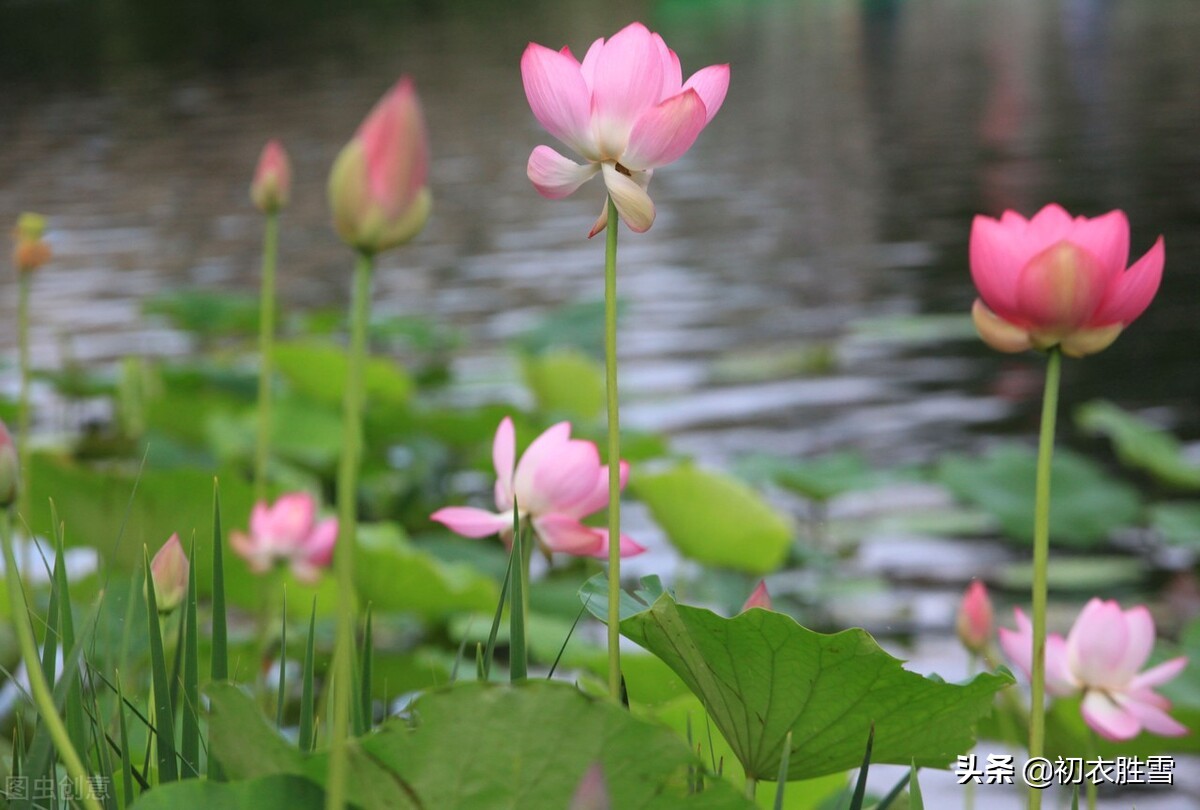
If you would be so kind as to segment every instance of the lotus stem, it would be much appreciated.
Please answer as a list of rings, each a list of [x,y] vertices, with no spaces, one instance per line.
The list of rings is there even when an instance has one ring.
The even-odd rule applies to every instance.
[[[278,247],[278,212],[267,212],[263,243],[260,301],[260,324],[259,347],[260,360],[258,398],[258,428],[254,472],[254,490],[256,503],[266,500],[266,475],[272,426],[272,398],[273,348],[275,333],[276,300],[275,281]]]
[[[609,197],[607,205],[607,221],[605,267],[605,335],[608,481],[609,497],[607,521],[609,540],[609,574],[607,635],[609,667],[609,690],[614,702],[621,701],[620,635],[620,516],[620,455],[617,332],[616,268],[617,234],[619,221],[614,201]]]
[[[1033,648],[1031,671],[1032,688],[1029,739],[1029,755],[1031,759],[1043,756],[1045,737],[1045,666],[1046,620],[1048,581],[1050,500],[1052,460],[1061,374],[1061,351],[1053,347],[1049,352],[1040,428],[1036,478],[1032,606]],[[1029,810],[1040,810],[1042,795],[1039,790],[1031,790],[1029,796]]]

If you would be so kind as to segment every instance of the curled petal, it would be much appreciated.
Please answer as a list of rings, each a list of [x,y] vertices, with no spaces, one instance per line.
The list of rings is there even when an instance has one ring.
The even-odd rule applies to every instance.
[[[621,536],[619,556],[624,559],[644,553],[647,549],[622,532]],[[601,545],[591,556],[601,559],[607,559],[609,552],[609,533],[607,529],[599,528],[593,530],[601,537]]]
[[[498,426],[493,443],[493,463],[497,478],[495,496],[497,509],[503,510],[512,508],[512,482],[514,474],[515,456],[515,430],[511,418],[506,416]]]
[[[262,533],[279,541],[298,543],[310,532],[316,513],[316,500],[307,492],[296,492],[280,496],[270,510],[268,519]]]
[[[1132,714],[1137,718],[1146,731],[1163,736],[1185,736],[1189,730],[1169,716],[1166,711],[1169,707],[1168,702],[1160,696],[1149,692],[1144,694],[1128,693],[1117,696],[1117,700]]]
[[[552,50],[531,42],[522,56],[521,65],[522,78],[526,95],[531,108],[539,123],[551,134],[585,157],[595,156],[590,137],[590,93],[584,81],[580,64],[572,56]]]
[[[599,171],[599,166],[594,163],[580,165],[563,156],[548,146],[540,145],[533,150],[527,163],[527,175],[538,192],[547,199],[560,199],[570,195]]]
[[[1109,278],[1106,270],[1090,252],[1072,243],[1063,241],[1056,243],[1032,258],[1021,271],[1017,283],[1017,304],[1022,315],[1042,330],[1050,331],[1058,329],[1066,333],[1085,325],[1091,320],[1107,290]]]
[[[1025,229],[1025,236],[1023,244],[1023,260],[1027,261],[1034,256],[1054,244],[1070,237],[1075,221],[1060,205],[1053,203],[1046,206],[1030,219]]]
[[[1033,344],[1028,331],[1000,317],[990,310],[981,299],[977,299],[972,309],[973,322],[982,340],[992,348],[1005,353],[1017,353],[1030,349]]]
[[[590,94],[594,85],[595,66],[600,53],[603,49],[605,42],[604,38],[599,38],[591,44],[581,64],[581,73]]]
[[[730,78],[730,69],[728,64],[707,66],[693,74],[683,86],[683,90],[694,89],[699,95],[704,104],[706,113],[706,124],[711,121],[722,105],[728,89]]]
[[[1126,740],[1137,736],[1141,729],[1141,723],[1137,716],[1103,690],[1089,690],[1082,703],[1081,710],[1085,722],[1102,737],[1109,740]]]
[[[1014,612],[1017,630],[1012,630],[1002,627],[998,630],[1000,645],[1005,654],[1011,662],[1024,672],[1027,677],[1030,675],[1032,658],[1032,627],[1027,617],[1019,608],[1015,608]]]
[[[1131,680],[1128,687],[1131,692],[1150,688],[1168,682],[1179,674],[1186,666],[1189,660],[1185,657],[1177,657],[1156,666],[1138,675]]]
[[[230,544],[234,551],[247,562],[252,572],[259,574],[264,573],[270,569],[272,559],[270,550],[255,540],[253,535],[234,530],[230,534]]]
[[[1161,280],[1165,258],[1163,240],[1160,236],[1150,250],[1133,265],[1122,273],[1110,284],[1104,299],[1092,319],[1095,324],[1120,323],[1127,326],[1139,317],[1146,309],[1158,290]]]
[[[551,551],[566,553],[579,556],[596,556],[598,552],[605,548],[605,539],[598,530],[584,525],[567,515],[554,513],[535,518],[533,522],[535,530],[542,541]]]
[[[653,224],[655,217],[655,211],[653,203],[646,191],[634,180],[617,170],[613,164],[606,162],[602,166],[606,186],[620,217],[631,230],[638,233],[646,232]]]
[[[1112,677],[1122,683],[1128,683],[1148,660],[1155,642],[1156,633],[1153,619],[1148,609],[1142,604],[1124,612],[1125,626],[1128,634],[1124,654],[1115,668]]]
[[[578,502],[569,510],[570,514],[578,518],[585,517],[604,508],[608,504],[609,488],[609,467],[605,465],[600,467],[598,475],[589,494]],[[619,485],[622,491],[627,483],[629,475],[629,464],[621,460],[619,472]]]
[[[680,61],[677,54],[668,47],[662,37],[658,33],[653,33],[652,37],[659,54],[660,61],[663,67],[663,82],[659,99],[665,99],[679,94],[682,89],[682,73]]]
[[[621,158],[621,164],[632,170],[644,170],[668,164],[676,160],[690,148],[706,123],[704,104],[697,92],[691,89],[666,100],[643,113],[638,119],[631,132],[627,149]]]
[[[1068,356],[1078,358],[1097,353],[1107,348],[1117,339],[1123,330],[1123,326],[1119,323],[1108,326],[1091,329],[1083,329],[1077,330],[1062,338],[1060,346],[1064,354]]]
[[[599,455],[595,444],[587,441],[573,440],[566,443],[552,459],[547,459],[534,473],[533,480],[537,495],[536,502],[528,503],[528,511],[572,513],[575,506],[591,494],[594,488],[597,472],[600,467]],[[519,504],[520,508],[525,509],[525,504]]]
[[[301,556],[308,564],[319,567],[326,567],[331,564],[335,545],[338,538],[338,522],[336,518],[329,518],[317,524],[308,538]]]
[[[456,533],[466,537],[477,538],[491,536],[512,527],[512,515],[501,515],[470,507],[446,507],[431,514],[430,519],[443,524]]]
[[[1089,686],[1123,687],[1129,676],[1119,677],[1120,669],[1131,643],[1130,634],[1123,611],[1115,601],[1094,598],[1087,603],[1077,619],[1067,637],[1067,650],[1070,669],[1080,682]]]
[[[531,443],[517,463],[513,480],[513,489],[517,502],[517,507],[524,512],[536,511],[535,506],[539,500],[538,485],[539,470],[546,464],[552,465],[555,458],[570,440],[571,426],[569,422],[560,422],[547,429]]]

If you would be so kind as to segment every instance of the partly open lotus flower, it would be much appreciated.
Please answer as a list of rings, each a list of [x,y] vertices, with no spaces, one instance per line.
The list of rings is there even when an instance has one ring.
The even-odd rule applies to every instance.
[[[994,616],[993,607],[985,585],[980,580],[973,580],[965,591],[957,616],[956,627],[960,641],[971,652],[981,654],[986,651],[992,635]]]
[[[152,559],[150,567],[157,611],[164,614],[170,613],[181,604],[187,592],[190,565],[177,533],[172,535]]]
[[[1177,676],[1187,664],[1187,657],[1177,657],[1143,672],[1139,672],[1151,654],[1156,636],[1154,623],[1147,607],[1139,605],[1125,612],[1116,601],[1094,598],[1088,602],[1065,639],[1056,633],[1047,635],[1045,655],[1046,691],[1053,696],[1068,696],[1083,692],[1082,715],[1088,725],[1104,738],[1111,740],[1131,739],[1143,731],[1165,736],[1182,736],[1189,730],[1167,715],[1171,703],[1152,689]],[[1031,669],[1033,641],[1032,625],[1023,612],[1015,609],[1017,631],[999,628],[1000,644],[1008,658],[1028,675]]]
[[[469,507],[446,507],[435,512],[430,518],[467,537],[485,537],[496,533],[510,541],[514,522],[514,504],[522,520],[528,520],[545,550],[607,559],[609,544],[608,530],[584,525],[581,519],[604,508],[608,501],[608,466],[601,464],[597,448],[592,442],[570,438],[571,423],[563,422],[551,426],[534,441],[515,465],[515,431],[511,418],[505,417],[499,425],[493,444],[493,462],[497,475],[494,496],[497,512]],[[627,557],[642,553],[644,548],[622,533],[620,541],[620,556]],[[628,463],[620,461],[620,485],[623,490],[628,477]]]
[[[338,521],[332,518],[317,522],[317,503],[309,493],[297,492],[281,496],[270,508],[264,501],[256,504],[251,514],[249,535],[235,530],[230,534],[230,542],[235,552],[245,559],[254,573],[264,573],[278,564],[288,564],[297,579],[307,583],[316,582],[322,569],[330,565],[338,531]]]
[[[998,220],[983,216],[975,217],[970,238],[970,266],[979,295],[972,312],[975,324],[985,343],[1002,352],[1018,352],[1033,348],[1043,350],[1058,346],[1066,355],[1078,357],[1104,350],[1146,309],[1158,289],[1164,264],[1164,248],[1161,236],[1143,257],[1126,269],[1129,255],[1129,224],[1124,212],[1117,210],[1093,219],[1070,216],[1062,207],[1051,203],[1029,220],[1009,210]]]
[[[281,142],[273,139],[267,143],[261,153],[251,185],[250,195],[253,203],[263,213],[276,213],[288,204],[291,186],[291,167],[289,157]]]
[[[528,177],[542,196],[552,199],[565,198],[594,175],[600,172],[621,219],[636,233],[650,229],[655,217],[654,205],[646,191],[653,170],[681,158],[722,105],[729,84],[729,65],[714,65],[702,69],[683,82],[679,57],[667,47],[661,36],[634,22],[606,40],[597,38],[580,63],[565,46],[560,52],[530,42],[520,62],[524,88],[534,115],[544,128],[588,162],[580,166],[546,145],[534,148],[527,165]],[[601,231],[607,224],[607,205],[590,233]]]

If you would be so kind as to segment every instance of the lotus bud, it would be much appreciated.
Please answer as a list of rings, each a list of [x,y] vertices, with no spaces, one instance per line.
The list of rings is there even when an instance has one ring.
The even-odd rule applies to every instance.
[[[980,580],[974,580],[967,588],[961,603],[957,618],[957,632],[962,643],[971,653],[982,654],[986,649],[992,636],[994,615],[993,607],[986,588]]]
[[[182,601],[187,592],[189,573],[189,563],[177,534],[172,535],[151,561],[151,572],[157,609],[160,614],[171,613]]]
[[[431,208],[431,195],[426,183],[428,168],[428,145],[422,110],[412,80],[404,76],[377,104],[360,126],[355,136],[338,155],[330,175],[328,190],[335,228],[345,242],[360,251],[373,254],[408,242],[423,228]]]
[[[52,254],[49,246],[43,239],[45,228],[45,218],[40,215],[26,212],[22,214],[13,233],[15,241],[13,257],[14,263],[19,273],[31,273],[49,261]]]
[[[744,612],[752,608],[761,608],[767,610],[772,610],[772,602],[764,581],[760,581],[754,589],[743,605],[740,612]]]
[[[601,764],[597,762],[589,767],[580,782],[572,798],[568,810],[610,810],[611,804]]]
[[[14,442],[4,423],[0,420],[0,508],[8,508],[16,501],[19,489],[20,469],[19,457]]]
[[[265,214],[276,213],[286,207],[289,201],[291,182],[291,167],[288,154],[280,142],[273,139],[268,142],[263,149],[259,159],[251,186],[250,195],[253,202],[258,209]]]

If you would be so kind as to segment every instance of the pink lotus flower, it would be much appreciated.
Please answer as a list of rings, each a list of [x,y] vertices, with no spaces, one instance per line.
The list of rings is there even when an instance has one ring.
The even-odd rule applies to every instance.
[[[754,589],[743,605],[740,612],[744,612],[752,608],[761,608],[767,610],[772,610],[772,601],[764,581],[760,581]]]
[[[993,607],[986,588],[980,580],[973,580],[964,593],[957,617],[957,633],[962,643],[969,651],[979,654],[985,651],[991,638],[994,618]]]
[[[1124,612],[1116,601],[1094,598],[1087,603],[1065,639],[1056,633],[1047,635],[1045,656],[1046,692],[1059,697],[1083,693],[1082,714],[1088,725],[1104,738],[1111,740],[1131,739],[1143,731],[1165,736],[1180,736],[1188,733],[1186,728],[1168,716],[1170,702],[1152,689],[1174,678],[1187,664],[1187,657],[1177,657],[1139,674],[1152,650],[1156,636],[1153,620],[1147,608],[1140,605]],[[1029,676],[1031,667],[1033,643],[1032,624],[1018,608],[1015,612],[1017,631],[999,628],[1000,644],[1007,656]]]
[[[427,186],[428,158],[427,137],[422,109],[411,78],[402,77],[371,111],[354,137],[338,155],[329,179],[329,196],[337,232],[345,242],[364,252],[372,254],[407,242],[423,228],[430,212],[431,195]]]
[[[498,534],[510,544],[514,518],[514,502],[520,519],[529,521],[544,550],[605,559],[608,555],[609,537],[607,530],[583,525],[581,519],[604,508],[608,501],[608,466],[601,464],[597,448],[592,442],[570,438],[571,423],[562,422],[552,426],[535,439],[515,466],[515,431],[511,418],[505,417],[499,425],[493,444],[493,461],[497,476],[494,493],[497,512],[469,507],[445,507],[430,517],[463,536],[475,538]],[[622,533],[619,553],[626,558],[641,553],[646,549]],[[628,477],[628,463],[620,461],[620,485],[623,490]]]
[[[982,339],[992,348],[1005,352],[1018,352],[1033,348],[1043,350],[1058,346],[1069,356],[1078,357],[1104,350],[1146,309],[1158,289],[1164,264],[1164,250],[1161,236],[1144,256],[1126,270],[1129,253],[1129,224],[1124,212],[1116,210],[1095,219],[1072,217],[1062,207],[1051,203],[1029,220],[1009,210],[998,220],[976,215],[970,236],[970,260],[972,276],[980,296],[973,305],[972,316]]]
[[[270,140],[265,146],[260,156],[251,186],[250,196],[256,207],[263,213],[273,213],[285,208],[289,200],[291,183],[291,167],[287,152],[278,140]]]
[[[634,22],[607,40],[597,38],[580,63],[565,46],[560,52],[530,42],[520,62],[526,95],[535,116],[544,129],[588,161],[578,165],[546,145],[534,148],[526,170],[537,191],[549,199],[565,198],[599,171],[621,219],[636,233],[650,229],[655,217],[654,205],[646,192],[653,170],[681,158],[722,105],[729,84],[729,65],[715,65],[703,68],[683,83],[680,62],[659,35]],[[607,225],[607,205],[590,233],[596,234]]]
[[[190,565],[177,534],[172,534],[151,561],[150,567],[156,606],[159,613],[166,614],[172,612],[183,600],[187,592]]]
[[[316,522],[317,503],[312,496],[302,491],[283,495],[270,508],[264,501],[256,504],[250,517],[250,531],[248,535],[238,531],[231,532],[230,542],[235,552],[245,559],[254,573],[264,573],[281,563],[289,564],[296,579],[310,584],[316,582],[322,569],[330,565],[338,531],[338,521],[334,518]]]

